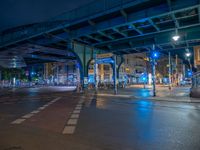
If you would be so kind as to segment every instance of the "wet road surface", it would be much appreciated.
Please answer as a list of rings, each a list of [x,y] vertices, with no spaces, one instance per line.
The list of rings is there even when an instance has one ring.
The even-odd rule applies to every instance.
[[[14,91],[5,92],[0,97],[0,150],[69,150],[173,150],[200,150],[200,103],[162,102],[164,101],[152,101],[145,98],[138,98],[121,95],[116,96],[100,93],[97,96],[92,90],[84,94],[71,91],[72,89],[53,87],[51,88],[18,89]],[[132,90],[127,89],[127,93]],[[142,90],[138,90],[139,94]]]

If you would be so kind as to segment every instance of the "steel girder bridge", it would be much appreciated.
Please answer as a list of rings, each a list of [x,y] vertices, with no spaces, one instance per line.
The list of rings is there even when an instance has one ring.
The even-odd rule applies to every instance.
[[[111,52],[120,56],[131,53],[148,52],[154,43],[157,49],[164,53],[168,51],[181,54],[179,52],[187,47],[192,49],[195,46],[200,45],[200,0],[96,0],[92,3],[87,5],[62,14],[44,22],[27,25],[7,30],[0,33],[0,55],[4,57],[23,57],[27,64],[48,62],[51,61],[65,62],[69,60],[78,60],[82,68],[81,73],[83,77],[87,75],[87,68],[89,63],[95,54],[107,52]],[[170,39],[175,33],[176,28],[181,37],[178,42],[174,42]],[[122,58],[118,56],[118,64],[121,64]],[[19,65],[23,62],[18,61]],[[17,61],[13,64],[17,65]]]

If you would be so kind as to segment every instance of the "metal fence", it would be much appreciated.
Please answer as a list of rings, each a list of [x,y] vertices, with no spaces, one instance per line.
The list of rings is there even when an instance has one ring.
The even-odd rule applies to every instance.
[[[198,72],[194,74],[192,78],[192,88],[200,88],[200,72]]]

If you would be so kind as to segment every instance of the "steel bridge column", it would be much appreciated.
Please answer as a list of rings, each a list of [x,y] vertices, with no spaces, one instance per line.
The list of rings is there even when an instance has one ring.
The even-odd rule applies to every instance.
[[[88,46],[79,44],[77,43],[72,44],[74,45],[73,47],[73,51],[75,54],[77,58],[80,65],[79,66],[80,72],[80,76],[81,82],[80,80],[82,87],[87,88],[88,82],[88,71],[89,63],[94,57],[93,58],[94,49]]]
[[[117,78],[119,81],[119,73],[121,65],[124,63],[124,57],[122,56],[118,56],[116,57],[117,69]]]

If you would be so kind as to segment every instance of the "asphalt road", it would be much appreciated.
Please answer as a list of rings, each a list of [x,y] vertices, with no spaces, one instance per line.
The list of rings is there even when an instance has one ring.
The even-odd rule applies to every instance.
[[[84,94],[71,91],[72,89],[61,87],[42,88],[22,89],[0,93],[0,150],[200,150],[200,103],[186,103],[178,102],[156,101],[152,101],[145,98],[138,98],[119,95],[115,96],[111,94],[100,94],[97,96],[92,90]],[[127,93],[131,91],[127,89]]]

